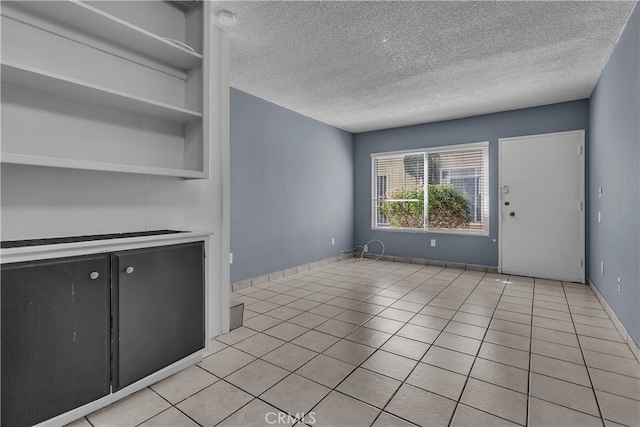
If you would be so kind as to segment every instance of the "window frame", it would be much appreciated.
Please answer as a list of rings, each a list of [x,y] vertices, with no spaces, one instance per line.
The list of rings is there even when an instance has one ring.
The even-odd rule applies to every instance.
[[[371,153],[371,230],[378,231],[408,233],[427,233],[454,234],[470,236],[488,236],[490,232],[490,191],[489,178],[490,154],[489,150],[490,145],[489,141],[475,142],[413,149]],[[467,150],[472,149],[486,149],[486,154],[483,158],[483,171],[482,176],[486,193],[487,200],[482,203],[481,207],[484,220],[484,230],[432,228],[428,228],[428,164],[429,154]],[[378,177],[376,173],[376,161],[380,159],[411,155],[420,155],[424,156],[423,184],[424,196],[424,226],[420,228],[388,227],[382,227],[377,224],[377,207],[379,200],[377,193],[378,189],[377,183]]]

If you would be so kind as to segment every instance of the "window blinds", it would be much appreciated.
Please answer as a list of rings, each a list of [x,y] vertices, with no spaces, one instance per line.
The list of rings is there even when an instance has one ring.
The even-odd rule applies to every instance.
[[[488,142],[483,143],[465,144],[408,152],[382,153],[372,155],[372,211],[373,227],[381,229],[448,230],[488,233],[489,204],[488,173]]]

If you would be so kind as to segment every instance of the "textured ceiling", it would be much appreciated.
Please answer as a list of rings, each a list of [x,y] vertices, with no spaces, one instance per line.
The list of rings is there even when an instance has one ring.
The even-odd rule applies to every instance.
[[[431,122],[586,98],[591,92],[636,2],[499,1],[495,2],[427,1],[423,2],[297,1],[231,1],[213,3],[214,12],[227,9],[237,15],[237,24],[229,29],[231,48],[231,86],[318,120],[351,132],[359,132]]]

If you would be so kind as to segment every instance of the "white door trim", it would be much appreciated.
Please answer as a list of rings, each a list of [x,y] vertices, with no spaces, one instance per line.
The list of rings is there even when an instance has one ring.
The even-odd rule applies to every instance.
[[[497,211],[499,216],[498,221],[498,271],[503,274],[502,255],[502,195],[502,180],[503,162],[502,149],[504,141],[512,141],[522,139],[529,139],[539,137],[547,137],[551,135],[579,134],[581,139],[580,148],[581,152],[580,161],[580,201],[581,205],[580,224],[581,259],[580,274],[581,283],[585,283],[585,271],[586,267],[585,250],[585,213],[586,209],[585,198],[585,130],[578,130],[521,136],[515,137],[499,138],[498,141],[498,196],[497,201],[498,207]]]

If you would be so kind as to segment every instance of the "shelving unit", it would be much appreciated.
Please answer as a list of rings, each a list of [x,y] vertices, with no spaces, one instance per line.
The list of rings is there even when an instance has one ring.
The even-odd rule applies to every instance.
[[[54,19],[66,25],[104,38],[160,61],[187,70],[200,66],[203,58],[201,54],[179,46],[164,38],[129,23],[119,18],[104,12],[88,4],[75,0],[68,0],[64,1],[27,1],[22,3],[24,7],[50,18]]]
[[[62,168],[88,170],[114,172],[121,172],[150,175],[155,175],[179,177],[190,179],[206,178],[207,176],[202,172],[177,169],[143,166],[90,161],[81,161],[73,159],[69,159],[52,157],[6,153],[2,153],[2,163]]]
[[[203,118],[201,113],[177,107],[130,95],[124,92],[106,89],[99,86],[29,67],[4,62],[1,69],[3,82],[14,85],[39,90],[55,96],[77,101],[100,105],[133,113],[181,124],[195,123]]]
[[[128,22],[126,14],[141,11],[130,11],[125,2],[117,9],[124,16],[115,16],[96,7],[76,0],[42,1],[2,2],[2,163],[172,176],[191,179],[208,177],[208,118],[203,115],[203,106],[206,99],[206,57],[181,45],[189,43],[202,52],[204,45],[204,29],[209,19],[200,6],[187,14],[164,2],[149,2],[145,7],[159,7],[168,27],[184,29],[179,43]]]

